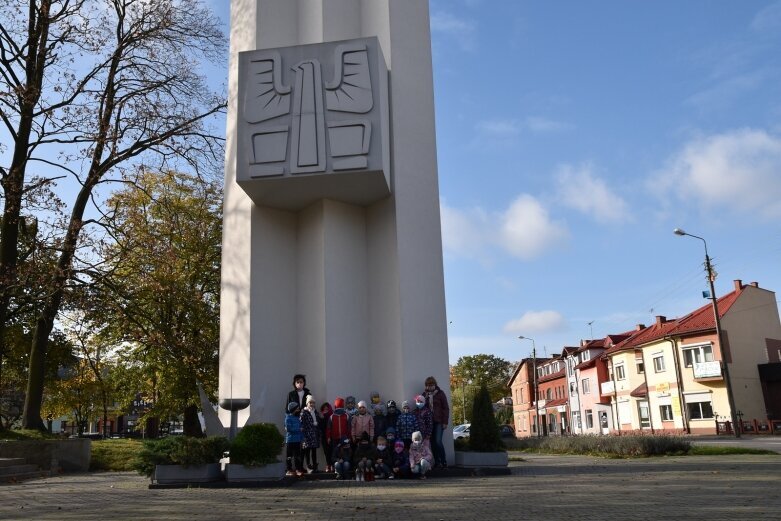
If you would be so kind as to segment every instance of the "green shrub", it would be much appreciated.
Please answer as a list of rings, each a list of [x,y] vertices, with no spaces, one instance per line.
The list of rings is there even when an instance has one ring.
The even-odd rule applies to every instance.
[[[275,424],[267,423],[261,423],[244,426],[230,445],[230,462],[235,463],[254,466],[261,466],[276,462],[277,458],[283,448],[284,438]]]
[[[142,443],[140,440],[128,439],[108,439],[104,440],[94,440],[91,444],[91,448],[90,471],[130,471],[134,470],[134,462],[139,451],[142,447]]]
[[[227,438],[221,437],[198,438],[182,436],[172,436],[158,440],[146,440],[142,449],[139,453],[133,468],[140,473],[149,477],[153,476],[155,465],[199,465],[213,463],[218,463],[224,452],[228,449],[229,445]]]
[[[484,383],[473,399],[473,417],[470,428],[469,446],[472,451],[485,452],[498,452],[504,449],[500,436],[499,429],[494,416],[493,407],[488,389]]]

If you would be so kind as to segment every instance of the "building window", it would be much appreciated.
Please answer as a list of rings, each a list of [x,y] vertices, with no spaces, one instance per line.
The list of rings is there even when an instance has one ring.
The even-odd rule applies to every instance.
[[[528,426],[527,419],[528,418],[524,417],[522,419],[522,428],[524,432],[528,431]]]
[[[586,409],[585,411],[586,427],[588,429],[592,429],[594,424],[593,423],[593,411],[590,409]]]
[[[537,432],[537,416],[533,417],[533,422],[531,428],[532,426],[532,432],[535,433]]]
[[[697,402],[687,403],[687,411],[690,419],[694,420],[701,419],[709,419],[713,418],[713,414],[712,405],[710,401],[705,402]]]
[[[660,405],[660,413],[662,421],[673,421],[672,405]]]
[[[590,394],[590,379],[587,378],[582,380],[582,386],[583,394]]]
[[[625,380],[625,377],[626,378],[624,365],[623,364],[615,367],[616,373],[615,371],[616,379],[617,380]]]
[[[643,359],[636,359],[636,363],[637,373],[640,374],[644,374],[644,363]]]
[[[573,426],[577,429],[582,429],[581,419],[580,416],[580,412],[578,411],[573,411],[572,414],[572,422]]]
[[[548,424],[550,433],[555,433],[557,429],[557,426],[556,415],[552,413],[548,415],[549,425]]]
[[[546,398],[547,400],[551,400],[552,398],[552,388],[548,388],[546,391]]]
[[[638,410],[641,430],[643,428],[650,428],[651,424],[649,405],[647,401],[638,401]]]
[[[574,382],[570,382],[570,393],[574,395],[575,394],[577,393],[576,383]]]
[[[691,348],[683,349],[684,363],[685,367],[692,367],[694,363],[709,362],[713,361],[712,345],[704,345]]]
[[[664,372],[665,371],[665,367],[664,356],[660,355],[653,358],[654,369],[656,373]]]

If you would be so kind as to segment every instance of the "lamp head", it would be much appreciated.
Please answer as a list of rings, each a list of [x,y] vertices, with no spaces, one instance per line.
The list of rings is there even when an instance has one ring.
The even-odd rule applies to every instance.
[[[683,236],[687,235],[685,231],[679,228],[675,228],[673,231],[674,234],[679,236]]]

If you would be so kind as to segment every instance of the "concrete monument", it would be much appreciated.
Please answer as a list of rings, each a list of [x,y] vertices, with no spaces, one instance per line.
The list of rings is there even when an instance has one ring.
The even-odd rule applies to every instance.
[[[448,362],[437,173],[428,2],[424,0],[233,0],[231,6],[231,51],[224,209],[219,399],[250,399],[249,408],[239,412],[239,425],[249,420],[282,423],[285,399],[295,373],[303,373],[318,403],[349,395],[368,400],[371,391],[378,391],[384,399],[409,400],[422,391],[425,376],[434,375],[449,395]],[[227,425],[229,412],[221,411],[221,420]],[[453,445],[446,436],[449,453]]]

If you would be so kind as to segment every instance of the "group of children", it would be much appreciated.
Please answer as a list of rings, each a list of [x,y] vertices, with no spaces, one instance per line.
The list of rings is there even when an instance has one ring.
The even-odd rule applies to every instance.
[[[317,449],[322,446],[326,461],[325,472],[334,473],[337,479],[346,479],[354,476],[359,481],[413,477],[424,479],[434,464],[431,442],[433,423],[432,413],[423,394],[416,396],[413,411],[405,400],[399,412],[395,400],[389,400],[383,405],[379,393],[372,393],[370,407],[363,401],[356,402],[353,396],[335,398],[332,408],[326,401],[317,409],[315,399],[307,388],[305,375],[295,375],[293,381],[294,388],[288,395],[285,418],[287,475],[304,475],[306,465],[308,472],[318,472]]]

